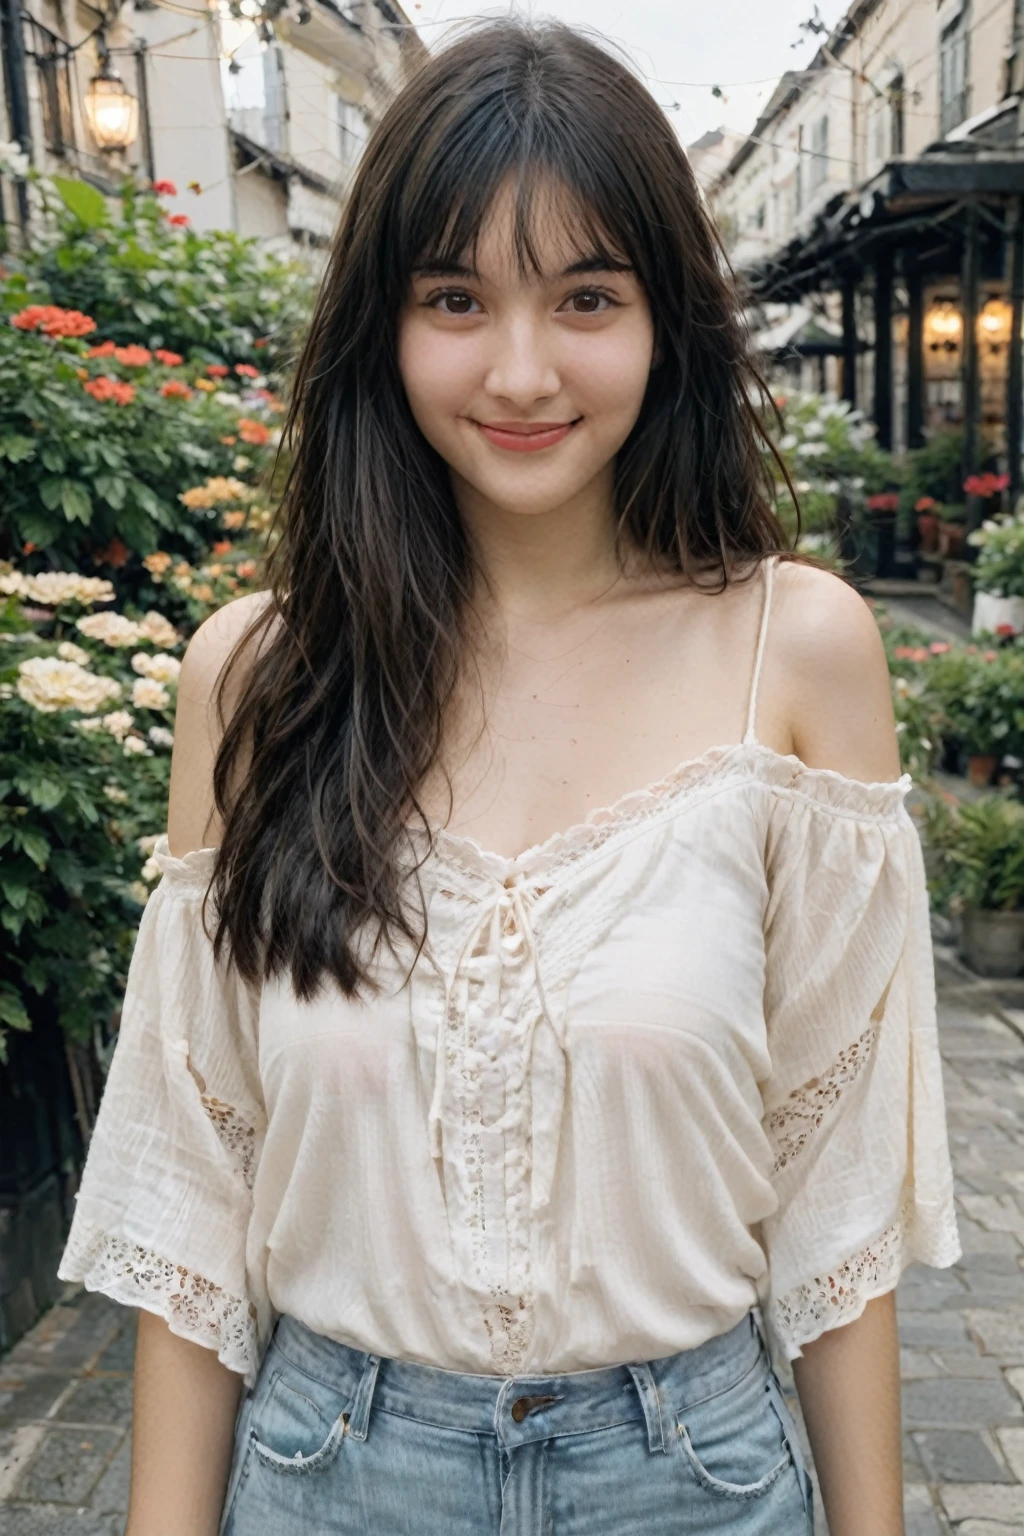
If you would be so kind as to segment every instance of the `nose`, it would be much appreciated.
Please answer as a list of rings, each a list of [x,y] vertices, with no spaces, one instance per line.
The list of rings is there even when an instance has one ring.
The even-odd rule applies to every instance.
[[[527,410],[539,402],[557,395],[562,385],[554,354],[553,343],[543,322],[528,314],[521,314],[508,320],[494,332],[494,351],[485,381],[486,392],[494,401],[504,400],[521,412]]]

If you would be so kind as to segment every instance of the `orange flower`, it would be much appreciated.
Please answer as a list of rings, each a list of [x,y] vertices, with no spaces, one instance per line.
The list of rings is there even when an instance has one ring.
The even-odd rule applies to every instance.
[[[264,349],[268,344],[268,338],[262,337],[254,340],[253,345],[254,349]]]
[[[233,548],[233,543],[229,540],[221,540],[213,544],[212,549],[212,553],[217,556],[230,554]]]
[[[250,559],[240,562],[236,567],[236,572],[238,576],[246,579],[253,577],[256,573],[256,562]]]
[[[82,386],[93,398],[102,403],[116,402],[119,406],[129,404],[135,397],[135,388],[130,384],[119,381],[108,376],[102,376],[94,380],[86,381]]]
[[[191,398],[192,392],[189,386],[180,380],[169,380],[161,386],[160,393],[163,397],[186,399]]]
[[[259,372],[255,367],[250,364],[244,363],[237,363],[234,370],[236,374],[242,377],[255,378],[259,377]]]
[[[998,660],[998,653],[994,650],[986,650],[982,652],[982,659],[987,662]]]
[[[205,372],[212,378],[223,378],[227,377],[230,371],[226,365],[214,363],[207,365]]]
[[[232,435],[228,435],[221,438],[220,440],[223,445],[229,446],[233,446],[237,444],[237,438]]]
[[[224,528],[231,530],[236,530],[240,529],[244,526],[247,514],[243,511],[236,510],[225,513],[222,520]]]
[[[95,345],[88,349],[85,355],[89,358],[105,357],[114,355],[116,349],[115,344],[111,339],[100,344]]]
[[[205,393],[211,393],[216,391],[216,384],[207,379],[197,379],[195,382],[195,387]]]
[[[28,541],[23,544],[22,551],[26,555],[31,553],[36,549],[37,545],[33,541]]]
[[[85,380],[89,378],[88,370],[83,367],[79,367],[74,370],[80,380]]]
[[[119,537],[115,535],[107,547],[94,551],[93,559],[95,564],[107,564],[116,568],[121,568],[126,564],[130,556],[130,552],[127,547]]]
[[[207,583],[202,583],[193,587],[192,591],[192,595],[199,600],[208,602],[213,600],[214,596],[213,588]]]
[[[143,558],[143,565],[153,576],[160,576],[169,568],[172,562],[172,557],[164,551],[158,551]]]
[[[96,321],[77,310],[67,310],[51,305],[30,305],[11,318],[12,325],[21,330],[37,330],[51,337],[83,337],[96,329]]]
[[[173,367],[181,365],[184,360],[182,356],[172,351],[160,348],[155,350],[154,355],[157,360],[162,364],[169,367]]]
[[[238,425],[240,439],[247,444],[261,446],[266,444],[269,440],[271,435],[270,430],[265,424],[248,418],[240,418]]]
[[[152,353],[145,347],[135,344],[115,348],[114,355],[117,361],[126,366],[133,367],[140,367],[149,364],[152,359]]]

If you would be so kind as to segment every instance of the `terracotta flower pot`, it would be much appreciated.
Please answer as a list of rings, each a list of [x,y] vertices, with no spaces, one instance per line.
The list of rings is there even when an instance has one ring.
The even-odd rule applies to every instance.
[[[938,516],[932,513],[921,513],[916,516],[920,542],[920,552],[925,553],[936,553],[938,548],[938,533],[940,522]]]
[[[967,776],[970,783],[977,787],[984,788],[989,786],[1000,759],[997,755],[983,754],[969,754],[967,761],[968,771]]]
[[[965,523],[961,523],[949,521],[940,521],[938,529],[938,552],[944,558],[956,558],[961,554],[965,546],[967,529]]]

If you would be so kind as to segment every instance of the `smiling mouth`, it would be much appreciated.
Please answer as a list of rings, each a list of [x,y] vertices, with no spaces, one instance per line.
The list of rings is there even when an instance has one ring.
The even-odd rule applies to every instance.
[[[514,452],[535,452],[554,445],[564,440],[581,418],[572,421],[560,423],[521,423],[505,422],[488,424],[478,421],[474,423],[485,438],[495,446]]]

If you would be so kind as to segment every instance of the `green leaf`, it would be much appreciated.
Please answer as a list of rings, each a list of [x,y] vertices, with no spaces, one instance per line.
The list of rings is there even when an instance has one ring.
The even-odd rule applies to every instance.
[[[0,1023],[17,1030],[26,1031],[31,1030],[31,1021],[25,1009],[20,996],[13,988],[5,985],[0,988]]]
[[[127,485],[124,479],[118,476],[105,474],[100,474],[95,477],[94,485],[97,492],[114,510],[121,510],[125,504]]]
[[[0,437],[0,457],[6,458],[10,463],[17,463],[33,457],[35,453],[35,444],[31,438],[18,434],[13,434]]]
[[[40,482],[39,490],[40,498],[47,510],[53,511],[61,504],[63,483],[59,478],[49,477]]]
[[[57,782],[45,777],[30,774],[19,777],[15,782],[16,789],[40,809],[47,811],[55,808],[64,797],[64,787]]]
[[[60,500],[62,509],[66,518],[69,522],[76,520],[86,525],[92,520],[92,503],[89,494],[79,482],[65,479],[61,483],[61,491]]]
[[[107,221],[107,209],[104,197],[98,190],[81,180],[58,177],[52,177],[52,184],[68,210],[86,229],[94,229]]]
[[[19,829],[15,836],[15,842],[20,844],[21,849],[36,865],[41,871],[46,869],[50,853],[50,842],[41,832],[36,831]]]
[[[41,458],[45,468],[53,473],[62,473],[66,466],[66,456],[58,444],[48,443],[41,450]]]
[[[16,910],[23,908],[28,900],[29,888],[27,884],[22,882],[16,875],[0,876],[0,886],[9,905]]]

